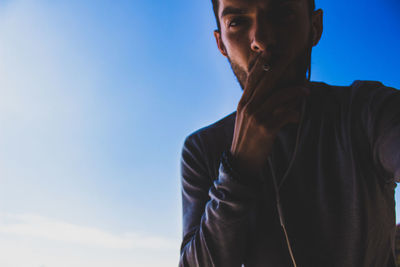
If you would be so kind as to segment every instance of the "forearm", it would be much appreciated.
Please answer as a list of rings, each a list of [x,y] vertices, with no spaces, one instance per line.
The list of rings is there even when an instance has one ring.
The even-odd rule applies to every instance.
[[[191,232],[186,234],[181,247],[181,253],[180,266],[227,266],[232,267],[237,266],[241,266],[243,260],[245,249],[249,215],[255,204],[256,197],[260,195],[260,187],[255,184],[243,184],[237,181],[229,168],[221,163],[219,171],[219,176],[209,191],[209,200],[206,204],[199,225]]]
[[[379,157],[379,161],[386,173],[388,177],[393,178],[393,181],[400,182],[400,124],[399,122],[396,128],[391,129],[391,131],[387,131],[385,135],[381,138],[379,140],[377,143],[378,150],[377,153]]]

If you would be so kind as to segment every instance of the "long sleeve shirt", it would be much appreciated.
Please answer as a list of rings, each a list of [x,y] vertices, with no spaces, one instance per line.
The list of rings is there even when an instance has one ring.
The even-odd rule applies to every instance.
[[[349,87],[332,86],[314,82],[310,84],[311,93],[307,98],[299,141],[296,145],[297,124],[289,124],[282,128],[275,141],[271,153],[273,168],[279,183],[287,170],[297,144],[297,151],[293,163],[279,192],[282,210],[285,216],[286,228],[293,255],[299,267],[394,267],[395,202],[394,197],[396,183],[400,178],[400,91],[377,82],[356,81]],[[293,266],[285,237],[280,224],[276,203],[276,196],[269,166],[261,180],[257,181],[236,172],[221,160],[224,152],[231,148],[236,112],[214,123],[193,133],[186,138],[182,152],[181,167],[183,222],[183,236],[179,266],[220,267],[233,267],[237,266],[256,267],[260,266],[285,267]]]

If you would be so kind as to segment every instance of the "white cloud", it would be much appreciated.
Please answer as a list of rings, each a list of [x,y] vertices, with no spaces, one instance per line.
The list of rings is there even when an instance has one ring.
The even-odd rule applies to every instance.
[[[92,227],[79,225],[33,214],[0,214],[0,267],[89,267],[93,266],[100,267],[170,267],[177,266],[179,255],[178,240],[171,240],[160,236],[132,233],[118,234]]]
[[[177,250],[179,247],[179,241],[157,236],[148,235],[139,233],[126,233],[119,235],[95,228],[86,226],[82,226],[36,215],[28,214],[19,215],[5,214],[0,217],[0,234],[15,235],[20,237],[35,238],[72,243],[86,246],[99,247],[113,249],[132,250],[136,249],[157,250]]]

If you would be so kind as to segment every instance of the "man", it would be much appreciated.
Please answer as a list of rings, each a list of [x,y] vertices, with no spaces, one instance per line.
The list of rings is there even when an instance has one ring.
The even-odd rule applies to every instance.
[[[235,112],[217,122],[190,135],[185,141],[182,153],[183,238],[181,249],[180,266],[278,266],[326,267],[369,266],[373,267],[394,266],[394,244],[395,218],[394,188],[400,176],[400,92],[376,82],[355,82],[349,87],[330,86],[324,83],[309,82],[311,48],[319,43],[322,33],[322,10],[315,10],[313,0],[212,0],[218,28],[214,33],[219,51],[227,58],[244,92]]]

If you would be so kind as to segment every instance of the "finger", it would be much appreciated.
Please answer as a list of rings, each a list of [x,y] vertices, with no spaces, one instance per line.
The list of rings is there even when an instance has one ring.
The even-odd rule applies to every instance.
[[[268,126],[268,121],[273,121],[276,116],[281,116],[279,115],[288,111],[299,111],[298,107],[300,107],[302,102],[301,99],[296,98],[298,99],[293,99],[290,101],[274,109],[263,110],[256,113],[255,114],[254,116],[260,124],[264,124],[265,122]]]
[[[301,112],[290,109],[277,113],[264,122],[264,124],[268,131],[272,133],[276,133],[280,131],[280,129],[289,123],[299,123],[300,119],[300,113]]]
[[[283,107],[289,102],[295,101],[297,103],[309,94],[308,89],[301,87],[292,87],[286,88],[280,90],[276,92],[272,95],[265,99],[254,99],[249,106],[249,109],[258,116],[264,116],[264,114],[268,115],[271,112],[278,108]]]
[[[248,76],[245,85],[244,91],[240,101],[243,105],[243,106],[248,103],[248,101],[251,97],[255,89],[262,78],[264,74],[262,69],[259,65],[262,60],[261,58],[261,54],[259,54],[256,59],[252,66],[250,67]]]
[[[296,98],[298,99],[293,99],[292,101],[288,102],[281,106],[277,108],[272,111],[272,114],[278,114],[285,111],[286,110],[294,110],[298,111],[298,110],[300,107],[303,99],[301,98],[302,99]]]
[[[270,86],[266,86],[266,81],[270,80],[272,79],[267,76],[271,76],[269,73],[264,70],[264,66],[266,63],[264,59],[260,56],[259,56],[257,60],[253,66],[251,72],[250,70],[248,78],[247,80],[246,87],[251,88],[251,93],[249,93],[249,101],[252,97],[253,98],[254,93],[259,90],[260,86],[264,88],[262,89],[268,91]]]
[[[259,61],[257,66],[255,66],[260,72],[260,69],[263,74],[262,75],[262,79],[258,82],[256,86],[253,90],[253,92],[248,101],[250,102],[254,100],[255,99],[264,99],[268,97],[276,88],[278,82],[283,75],[287,66],[283,64],[278,64],[272,65],[270,70],[268,72],[264,71],[263,67],[266,62],[265,61],[261,61],[260,63]]]

